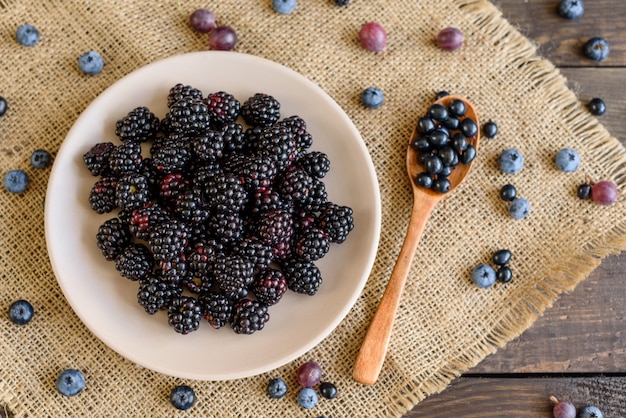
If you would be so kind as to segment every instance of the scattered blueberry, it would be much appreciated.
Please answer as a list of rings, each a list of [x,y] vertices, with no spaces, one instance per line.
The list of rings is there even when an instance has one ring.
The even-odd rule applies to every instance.
[[[85,386],[85,380],[83,375],[81,371],[74,369],[66,369],[61,372],[58,377],[56,381],[56,387],[58,391],[62,394],[66,396],[73,396],[77,394],[83,390]]]
[[[556,165],[558,169],[564,172],[573,172],[577,170],[580,164],[580,157],[577,151],[573,149],[569,148],[562,148],[556,155],[554,160]]]
[[[501,188],[500,192],[500,196],[502,200],[507,201],[511,201],[516,198],[517,192],[515,186],[511,184],[506,184]]]
[[[11,321],[16,324],[20,325],[24,325],[28,323],[32,318],[34,314],[34,310],[32,305],[28,301],[24,300],[17,300],[10,305],[8,313]]]
[[[289,14],[295,9],[297,1],[295,0],[272,0],[272,3],[274,11],[280,14]]]
[[[510,215],[516,219],[522,219],[527,217],[530,213],[530,207],[531,209],[530,203],[527,199],[523,198],[515,198],[511,203],[508,210]]]
[[[507,149],[501,153],[498,161],[500,170],[505,173],[510,174],[514,174],[519,172],[523,168],[524,162],[524,158],[521,152],[514,148],[510,148],[512,149]]]
[[[591,189],[592,189],[591,185],[587,183],[583,183],[578,186],[577,191],[577,196],[581,199],[586,200],[584,199],[589,199],[591,196]]]
[[[373,87],[367,87],[362,93],[361,98],[362,102],[366,107],[374,109],[381,107],[384,101],[384,93],[379,88]]]
[[[601,37],[593,37],[587,41],[584,45],[583,50],[585,56],[593,60],[597,61],[601,61],[605,59],[609,56],[610,50],[610,46],[607,40]]]
[[[51,161],[51,156],[49,152],[45,150],[41,149],[36,149],[31,155],[31,160],[30,158],[31,163],[35,168],[42,169],[46,168],[50,165]]]
[[[315,390],[311,388],[305,388],[300,389],[297,395],[297,401],[300,406],[305,409],[312,409],[318,402],[318,396]]]
[[[606,111],[606,105],[604,101],[600,98],[593,98],[593,99],[589,101],[588,106],[589,111],[594,115],[598,116],[603,115]]]
[[[26,173],[22,170],[16,169],[7,172],[4,177],[3,182],[4,187],[10,192],[17,194],[24,192],[28,186],[29,179]]]
[[[269,397],[274,399],[278,399],[284,397],[287,392],[287,384],[283,379],[279,378],[275,378],[270,380],[268,384],[267,391]]]
[[[503,266],[509,262],[512,256],[512,254],[510,250],[506,249],[502,249],[495,252],[492,257],[493,263],[499,266]]]
[[[495,283],[496,277],[496,272],[492,267],[487,264],[481,264],[473,269],[472,274],[472,280],[475,285],[481,288],[487,288],[491,286]]]
[[[38,43],[40,39],[40,35],[38,30],[34,26],[27,24],[19,26],[16,32],[16,38],[18,42],[22,45],[30,47]]]
[[[332,399],[336,397],[337,395],[337,389],[335,385],[329,382],[321,382],[319,388],[320,393],[324,398],[328,399]]]
[[[583,0],[561,0],[558,7],[558,12],[560,16],[569,19],[578,19],[583,15],[584,11],[584,7]]]
[[[336,5],[341,7],[346,6],[349,2],[351,0],[334,0]]]
[[[502,266],[500,267],[499,267],[496,273],[496,280],[499,282],[503,283],[507,283],[511,281],[512,279],[512,270],[507,266]]]
[[[0,116],[2,116],[5,114],[8,107],[7,100],[0,96]]]
[[[488,121],[482,126],[483,135],[488,138],[493,138],[497,135],[498,131],[498,127],[496,123],[492,121]]]
[[[171,403],[176,409],[181,410],[186,410],[192,407],[196,400],[196,396],[194,390],[190,386],[184,385],[180,385],[173,388],[170,394],[170,399]]]
[[[586,406],[580,410],[579,414],[579,418],[603,418],[603,414],[600,409],[595,406]]]
[[[97,52],[93,51],[88,51],[79,57],[78,62],[79,67],[82,72],[89,75],[95,75],[101,72],[103,68],[104,63],[102,58]]]

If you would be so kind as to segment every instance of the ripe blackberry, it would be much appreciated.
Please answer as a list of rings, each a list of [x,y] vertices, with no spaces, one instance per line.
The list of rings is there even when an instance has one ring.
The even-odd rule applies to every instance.
[[[203,317],[215,330],[231,323],[233,314],[233,302],[225,296],[219,293],[213,292],[208,292],[200,295],[198,298],[203,310]]]
[[[142,160],[142,169],[138,172],[147,179],[151,195],[154,197],[158,196],[160,186],[160,182],[162,178],[162,174],[158,171],[154,165],[154,160],[150,157],[144,157]]]
[[[131,236],[127,225],[121,222],[119,218],[112,218],[107,220],[99,227],[96,235],[97,245],[99,248],[107,261],[114,261],[116,258],[129,243],[131,238]]]
[[[196,188],[205,189],[207,185],[215,182],[219,175],[223,175],[224,173],[221,162],[205,162],[205,163],[191,166],[191,171],[188,175],[192,187]]]
[[[202,91],[198,89],[188,85],[183,85],[182,83],[178,83],[171,88],[168,93],[167,100],[167,105],[169,109],[177,101],[189,98],[203,100],[203,95]]]
[[[241,107],[240,113],[248,125],[253,126],[268,126],[277,122],[280,117],[280,103],[275,98],[270,95],[262,93],[257,93],[245,101]]]
[[[297,259],[289,259],[282,264],[282,270],[286,278],[288,288],[297,293],[312,295],[316,294],[322,282],[322,276],[317,266],[312,261]]]
[[[188,271],[181,280],[182,284],[192,293],[201,294],[209,291],[213,284],[213,277],[208,274],[192,274]]]
[[[213,271],[215,280],[220,289],[225,296],[232,300],[238,300],[247,296],[248,292],[247,287],[253,282],[253,266],[251,261],[239,256],[231,255],[219,259],[215,262]]]
[[[90,192],[89,199],[90,205],[93,210],[100,214],[108,213],[117,208],[115,195],[115,191],[117,183],[117,179],[113,177],[103,177],[95,183]]]
[[[185,259],[184,253],[182,253],[174,258],[170,260],[158,260],[156,263],[157,267],[164,279],[170,282],[175,283],[182,286],[184,280],[187,276],[187,263]]]
[[[291,237],[280,241],[274,244],[272,248],[273,260],[278,262],[282,262],[288,259],[293,257],[292,248],[292,242]]]
[[[234,122],[238,118],[241,105],[239,101],[232,95],[223,91],[219,91],[214,93],[210,93],[206,98],[206,102],[208,109],[211,122],[216,126],[220,126],[225,123],[230,122]]]
[[[145,278],[140,280],[137,296],[138,303],[149,314],[154,314],[161,310],[167,310],[172,300],[181,296],[182,290],[178,284],[167,280],[157,270],[154,274],[150,273]]]
[[[210,120],[207,106],[202,99],[197,99],[188,97],[177,101],[171,105],[169,111],[166,116],[170,119],[169,126],[170,132],[175,133],[179,133],[193,136],[205,133],[210,127]]]
[[[159,173],[166,174],[185,172],[192,159],[191,144],[187,139],[176,135],[171,135],[161,140],[152,144],[151,151],[152,163],[154,167]]]
[[[212,271],[212,267],[218,258],[222,256],[224,248],[223,244],[214,239],[208,239],[203,241],[198,241],[186,247],[185,251],[185,255],[188,265],[188,270],[190,274],[203,275],[208,274]]]
[[[144,240],[148,241],[150,232],[154,226],[166,220],[171,219],[171,213],[157,202],[150,202],[143,207],[133,210],[129,222],[129,229],[132,235],[138,239]]]
[[[194,137],[191,141],[191,149],[193,153],[194,160],[197,162],[212,162],[217,161],[223,157],[224,142],[221,133],[218,131],[212,130],[208,130],[205,134]]]
[[[327,193],[325,187],[325,183],[320,180],[316,178],[312,178],[312,185],[309,190],[309,193],[302,196],[296,203],[298,207],[307,211],[314,212],[319,212],[328,202],[328,198]]]
[[[88,151],[83,156],[83,161],[93,176],[101,176],[108,175],[109,171],[109,157],[115,146],[112,142],[102,142],[96,144]]]
[[[117,206],[124,210],[129,210],[131,211],[142,207],[150,201],[151,197],[150,188],[147,180],[143,175],[137,174],[127,174],[120,177],[117,182],[115,192],[115,202]]]
[[[320,226],[328,236],[331,242],[341,243],[344,242],[350,232],[354,228],[353,217],[353,211],[350,207],[342,206],[332,203],[328,203],[321,212],[318,217]]]
[[[280,194],[272,188],[264,188],[256,191],[252,197],[250,205],[250,209],[251,213],[255,214],[257,213],[279,209],[290,211],[292,206],[291,202],[284,200]]]
[[[255,269],[264,269],[269,266],[273,259],[273,252],[272,247],[266,244],[256,237],[246,237],[238,243],[233,250],[237,254],[251,261]]]
[[[180,296],[180,297],[173,299],[168,309],[168,323],[176,332],[184,335],[197,330],[199,327],[200,321],[202,317],[202,308],[197,299],[191,296]]]
[[[132,242],[122,250],[115,260],[115,267],[121,276],[133,281],[141,280],[147,277],[154,267],[154,260],[150,251],[145,245]]]
[[[296,115],[283,119],[277,123],[283,126],[289,127],[295,138],[298,151],[300,153],[306,150],[312,146],[313,140],[312,136],[307,130],[306,122],[300,117]]]
[[[179,219],[189,224],[200,224],[208,220],[210,214],[208,208],[201,195],[200,191],[192,189],[188,189],[178,195],[174,202],[174,213]]]
[[[240,334],[252,334],[257,331],[262,330],[269,319],[268,307],[265,303],[245,298],[235,303],[233,318],[231,326],[235,333]]]
[[[278,209],[260,213],[254,226],[256,236],[263,242],[267,244],[272,245],[290,238],[293,232],[293,221],[292,214],[285,210]]]
[[[287,289],[287,284],[283,273],[279,270],[271,268],[268,268],[261,271],[256,275],[251,289],[255,295],[257,300],[268,305],[273,305],[278,303]]]
[[[224,153],[240,152],[245,148],[246,142],[243,126],[239,123],[235,122],[227,122],[220,127],[219,130],[222,136],[224,144]]]
[[[188,227],[181,221],[174,219],[170,219],[162,222],[156,225],[149,235],[149,244],[154,256],[155,260],[160,261],[176,261],[183,251],[188,239],[189,233]]]
[[[304,260],[313,261],[317,260],[325,256],[328,252],[330,248],[330,241],[327,234],[324,231],[317,227],[312,227],[307,230],[303,231],[301,235],[297,238],[295,245],[295,251],[298,256]]]
[[[244,187],[236,176],[231,174],[221,174],[216,177],[212,183],[208,184],[205,190],[205,194],[209,206],[219,212],[225,212],[229,211],[234,212],[244,210],[248,200],[248,195]]]
[[[131,111],[121,119],[116,122],[115,134],[119,137],[122,142],[130,141],[139,142],[143,142],[151,140],[155,137],[160,125],[159,119],[146,107],[137,107]]]
[[[265,127],[260,130],[252,128],[247,131],[248,139],[248,144],[252,153],[260,155],[268,156],[274,160],[277,171],[285,171],[289,166],[295,162],[298,154],[295,137],[291,132],[289,128],[278,125],[273,126]]]
[[[304,153],[299,156],[297,163],[297,165],[307,173],[313,177],[319,179],[323,178],[330,169],[330,161],[325,153],[316,151],[312,151],[314,152]]]
[[[262,155],[244,158],[236,168],[236,173],[239,177],[241,183],[245,185],[249,190],[254,191],[261,189],[268,189],[277,173],[276,165],[271,157]]]
[[[164,176],[160,183],[159,192],[159,197],[166,202],[170,203],[174,201],[178,196],[180,194],[187,190],[189,183],[187,179],[180,173],[172,173]]]
[[[210,218],[209,227],[210,232],[218,239],[228,244],[237,244],[243,234],[244,228],[243,220],[239,213],[240,212],[228,211],[224,211],[216,210]]]
[[[140,171],[142,167],[142,157],[140,144],[135,142],[126,142],[114,147],[114,148],[109,155],[109,167],[112,174],[116,176],[120,176],[129,173],[136,173]]]
[[[304,202],[311,191],[314,184],[314,179],[302,169],[296,169],[291,171],[287,171],[278,185],[279,191],[284,198],[295,203]]]

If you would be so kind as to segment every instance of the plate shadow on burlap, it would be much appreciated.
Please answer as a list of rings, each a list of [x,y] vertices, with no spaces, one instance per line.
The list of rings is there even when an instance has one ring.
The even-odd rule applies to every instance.
[[[3,172],[17,167],[27,171],[32,181],[26,194],[0,193],[1,303],[5,310],[14,299],[28,298],[36,308],[35,320],[20,328],[3,319],[0,343],[0,402],[15,416],[167,416],[173,413],[168,393],[175,384],[190,383],[199,397],[196,406],[179,416],[265,416],[393,417],[402,415],[427,396],[442,391],[454,379],[527,329],[563,293],[571,290],[608,256],[626,248],[625,199],[605,208],[575,198],[576,185],[585,180],[611,179],[624,194],[626,151],[584,108],[557,69],[538,54],[534,45],[507,22],[490,2],[477,0],[387,1],[353,1],[343,9],[328,1],[301,2],[290,16],[273,13],[270,2],[219,1],[212,7],[220,22],[238,29],[237,51],[269,58],[305,75],[332,96],[352,118],[371,154],[380,183],[383,221],[377,258],[365,289],[346,319],[325,340],[301,358],[270,373],[241,380],[216,382],[185,381],[140,368],[111,351],[82,325],[64,299],[47,258],[43,222],[43,204],[49,170],[34,170],[27,162],[33,149],[43,148],[55,153],[78,115],[102,91],[129,72],[161,58],[207,48],[207,38],[188,29],[185,20],[189,11],[206,5],[197,2],[35,1],[0,0],[0,94],[9,100],[9,110],[0,120],[0,162]],[[476,105],[481,120],[496,120],[501,131],[493,140],[484,140],[469,180],[435,209],[418,248],[379,381],[373,386],[362,386],[351,379],[352,364],[400,249],[411,207],[411,194],[403,163],[407,142],[415,123],[440,89],[466,96]],[[326,379],[339,386],[339,397],[321,401],[312,412],[296,406],[294,370],[307,359],[322,363]],[[492,251],[510,247],[515,280],[483,291],[471,285],[469,274],[474,265],[489,261]],[[373,54],[359,47],[357,33],[362,23],[377,19],[388,31],[389,43],[385,52]],[[532,214],[518,222],[509,217],[497,191],[506,183],[516,184],[519,194],[532,202]],[[73,399],[60,396],[53,387],[57,375],[63,368],[79,368],[86,374],[87,388]],[[498,172],[496,160],[501,150],[517,146],[527,159],[524,170],[513,177]],[[466,34],[465,46],[452,53],[439,50],[433,42],[436,32],[453,24]],[[565,145],[579,150],[583,163],[577,172],[565,175],[554,168],[552,156]],[[91,77],[80,74],[76,65],[77,56],[90,49],[100,52],[105,61],[104,73]],[[16,28],[27,21],[40,29],[43,39],[33,48],[22,47],[13,39]],[[365,109],[360,102],[360,92],[371,85],[385,91],[385,104],[378,110]],[[270,377],[283,377],[291,389],[283,400],[270,400],[264,391]]]

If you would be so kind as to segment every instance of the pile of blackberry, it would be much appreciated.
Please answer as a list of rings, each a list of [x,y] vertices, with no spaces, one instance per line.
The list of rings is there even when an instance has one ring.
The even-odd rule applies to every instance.
[[[354,226],[352,209],[329,200],[323,179],[330,169],[330,161],[324,152],[308,150],[314,142],[304,120],[296,115],[281,119],[279,102],[270,94],[258,93],[241,102],[224,90],[206,94],[190,85],[175,84],[166,96],[168,112],[160,119],[145,106],[134,109],[116,123],[116,140],[97,143],[83,155],[85,166],[96,179],[89,196],[89,204],[96,213],[110,215],[97,230],[96,243],[106,259],[113,262],[121,276],[138,284],[137,301],[149,315],[165,310],[169,325],[178,333],[186,334],[197,330],[204,321],[214,328],[229,326],[237,334],[251,334],[262,329],[270,318],[269,311],[287,291],[314,296],[322,283],[321,273],[315,263],[330,251],[332,244],[343,243]]]

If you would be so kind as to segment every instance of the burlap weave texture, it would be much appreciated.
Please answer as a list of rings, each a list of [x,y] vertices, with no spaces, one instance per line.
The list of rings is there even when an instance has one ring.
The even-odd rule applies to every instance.
[[[199,401],[190,411],[176,415],[213,417],[266,416],[390,417],[399,416],[525,330],[563,292],[573,289],[605,256],[626,248],[625,199],[607,208],[576,199],[575,188],[583,180],[613,179],[624,193],[626,151],[584,108],[554,66],[539,57],[532,43],[512,28],[489,1],[451,0],[411,1],[353,0],[344,9],[327,0],[301,1],[290,16],[273,13],[271,2],[224,0],[210,4],[172,0],[139,2],[60,0],[36,1],[0,0],[0,95],[9,101],[9,110],[0,120],[0,166],[3,173],[16,167],[27,171],[32,182],[22,196],[1,192],[0,285],[2,310],[19,297],[29,299],[37,309],[34,321],[21,328],[10,323],[6,317],[0,322],[0,402],[15,416],[173,416],[168,393],[175,384],[187,383],[195,388]],[[271,59],[305,75],[332,96],[351,117],[371,153],[380,183],[383,222],[377,259],[363,294],[348,316],[331,335],[302,358],[269,374],[228,382],[184,381],[137,367],[96,339],[80,322],[63,297],[48,261],[44,236],[43,204],[49,170],[32,169],[27,159],[37,147],[56,152],[76,118],[95,97],[115,81],[141,66],[176,54],[207,49],[207,36],[195,33],[185,24],[188,13],[198,7],[211,7],[220,22],[236,28],[240,40],[235,50]],[[420,243],[393,331],[387,358],[377,385],[363,386],[351,380],[352,364],[401,246],[411,206],[411,195],[404,165],[406,145],[416,121],[440,89],[466,96],[475,104],[482,120],[495,120],[501,130],[496,138],[483,141],[469,181],[436,207]],[[305,411],[295,404],[295,368],[307,359],[323,363],[326,377],[339,386],[339,397],[323,401],[312,411]],[[514,281],[485,290],[476,289],[468,279],[471,268],[502,247],[513,250]],[[509,217],[497,191],[506,183],[515,183],[519,193],[533,203],[530,217],[519,222]],[[359,47],[357,33],[362,24],[373,19],[380,22],[389,34],[387,51],[375,54]],[[53,385],[57,375],[63,368],[80,368],[87,377],[86,391],[73,398],[60,397]],[[517,147],[526,157],[525,169],[514,177],[498,172],[497,155],[509,147]],[[437,31],[453,24],[467,36],[463,48],[452,53],[439,50],[433,43]],[[553,155],[565,145],[579,150],[583,163],[577,173],[563,174],[554,169]],[[76,65],[78,55],[96,49],[106,61],[103,73],[92,77],[81,74]],[[30,49],[15,42],[15,29],[22,23],[34,24],[43,35],[40,43]],[[371,85],[385,92],[385,104],[378,110],[365,109],[360,102],[360,92]],[[276,402],[264,395],[269,377],[284,377],[291,389],[286,398]]]

